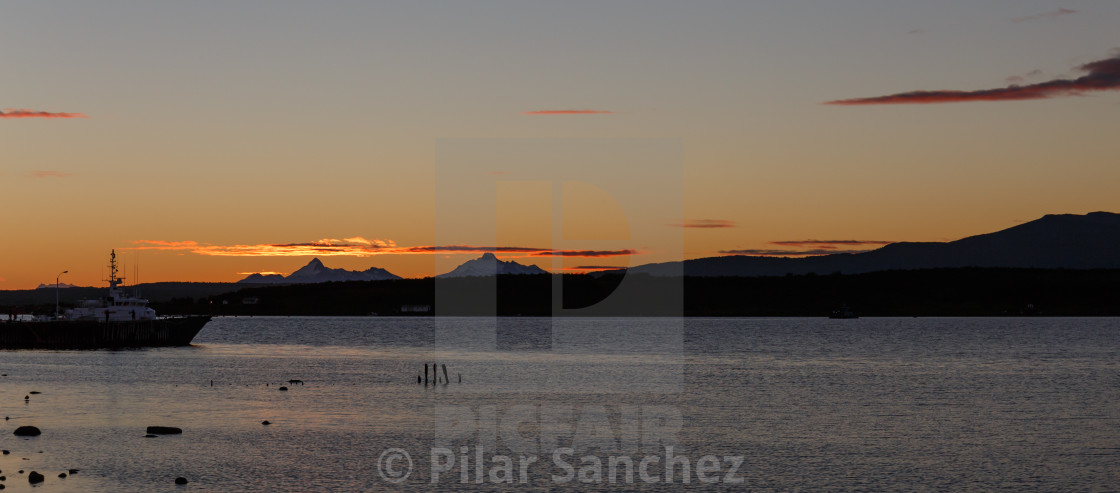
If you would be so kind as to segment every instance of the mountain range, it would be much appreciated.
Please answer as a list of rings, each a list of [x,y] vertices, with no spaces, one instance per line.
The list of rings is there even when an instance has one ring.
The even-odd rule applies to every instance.
[[[1105,212],[1082,214],[1053,214],[999,231],[948,242],[896,242],[868,252],[823,255],[800,258],[734,255],[639,265],[628,269],[628,273],[661,276],[771,276],[838,273],[851,274],[891,270],[974,267],[1070,269],[1120,268],[1120,214]],[[401,279],[380,267],[357,271],[326,268],[318,258],[288,276],[253,274],[237,282],[243,284],[284,284]],[[493,253],[487,253],[438,276],[442,278],[471,277],[516,274],[548,274],[537,266],[499,260]],[[597,274],[618,273],[623,271],[607,271]]]
[[[357,281],[370,281],[400,279],[402,278],[384,269],[372,267],[364,271],[354,271],[337,268],[328,268],[316,257],[306,265],[287,276],[279,274],[263,274],[255,273],[237,282],[241,284],[302,284],[328,282]]]
[[[72,284],[62,283],[58,283],[57,285],[53,283],[42,283],[35,289],[57,289],[74,288],[79,287]]]
[[[308,264],[289,275],[253,273],[236,283],[241,284],[306,284],[328,282],[359,281],[370,281],[400,279],[402,278],[384,269],[373,267],[364,271],[356,271],[326,267],[318,258],[314,258]],[[476,277],[513,274],[547,274],[548,272],[534,265],[523,265],[513,261],[500,261],[493,253],[485,253],[480,257],[463,263],[450,272],[437,276],[443,278],[466,277]]]
[[[630,268],[629,273],[644,273],[656,276],[673,276],[680,275],[705,277],[722,276],[780,276],[788,274],[853,274],[877,271],[970,267],[988,267],[1062,269],[1120,268],[1120,213],[1094,212],[1084,215],[1068,214],[1050,215],[1003,230],[947,242],[897,242],[867,252],[825,255],[801,258],[746,256],[723,256],[664,263],[646,264]]]

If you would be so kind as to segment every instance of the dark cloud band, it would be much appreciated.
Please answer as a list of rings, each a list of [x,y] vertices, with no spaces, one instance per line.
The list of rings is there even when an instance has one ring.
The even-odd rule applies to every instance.
[[[716,219],[700,219],[696,220],[690,220],[679,223],[671,224],[670,226],[686,228],[731,228],[736,226],[735,221]]]
[[[1079,67],[1086,75],[1073,79],[1057,79],[1029,85],[1011,85],[1001,88],[972,91],[946,90],[928,91],[914,91],[874,97],[837,100],[823,103],[829,105],[849,106],[858,105],[910,104],[922,104],[977,101],[1004,101],[1045,99],[1057,97],[1081,95],[1088,92],[1115,90],[1120,89],[1120,54],[1111,58],[1090,62]]]

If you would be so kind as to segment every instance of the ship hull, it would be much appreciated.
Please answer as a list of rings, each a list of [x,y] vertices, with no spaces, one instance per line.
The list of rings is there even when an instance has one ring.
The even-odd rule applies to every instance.
[[[37,349],[86,349],[185,346],[189,344],[206,323],[210,321],[211,316],[193,316],[131,321],[58,321],[36,322],[0,322],[0,349],[32,348]]]

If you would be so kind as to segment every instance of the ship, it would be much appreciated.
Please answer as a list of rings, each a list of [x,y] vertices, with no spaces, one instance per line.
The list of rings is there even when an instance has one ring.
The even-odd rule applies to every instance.
[[[101,300],[80,300],[76,306],[53,316],[42,316],[29,320],[11,320],[0,323],[0,349],[82,349],[187,346],[210,320],[211,316],[157,316],[155,311],[147,306],[148,300],[127,293],[120,287],[124,279],[119,277],[115,249],[110,254],[108,295]]]
[[[829,319],[856,319],[860,317],[845,304],[829,313]]]

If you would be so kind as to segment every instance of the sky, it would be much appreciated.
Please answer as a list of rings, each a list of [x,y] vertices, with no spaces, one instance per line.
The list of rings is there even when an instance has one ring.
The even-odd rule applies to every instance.
[[[62,283],[100,286],[111,248],[127,265],[128,281],[234,281],[254,272],[290,273],[318,255],[328,266],[360,270],[378,266],[405,277],[426,277],[492,250],[501,258],[566,272],[729,254],[797,255],[871,249],[893,241],[946,241],[1002,229],[1052,213],[1118,212],[1120,105],[1120,1],[879,0],[678,2],[463,2],[107,1],[16,1],[0,4],[0,218],[0,289],[28,289],[62,276]]]

